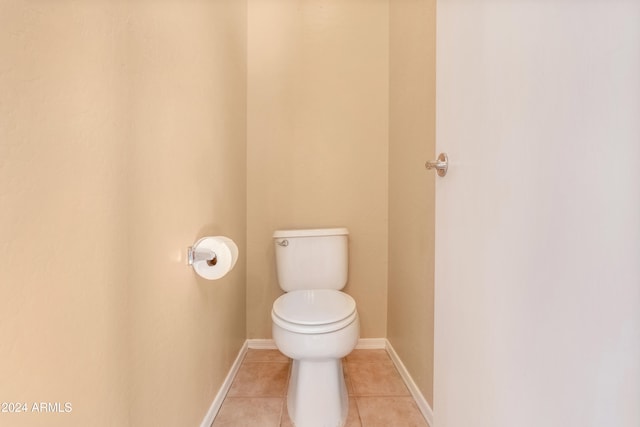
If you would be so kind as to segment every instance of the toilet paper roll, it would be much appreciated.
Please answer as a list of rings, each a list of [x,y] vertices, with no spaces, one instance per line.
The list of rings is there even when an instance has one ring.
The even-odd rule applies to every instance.
[[[232,270],[236,263],[238,256],[238,248],[233,240],[225,236],[214,236],[212,237],[204,237],[197,241],[193,246],[193,250],[197,252],[204,251],[211,251],[216,254],[215,263],[207,261],[197,261],[193,263],[193,268],[198,275],[209,280],[215,280],[224,277],[228,272]]]
[[[237,246],[233,240],[228,237],[224,236],[217,236],[217,238],[227,243],[227,245],[231,251],[232,259],[232,264],[230,268],[233,269],[237,261],[239,252]]]

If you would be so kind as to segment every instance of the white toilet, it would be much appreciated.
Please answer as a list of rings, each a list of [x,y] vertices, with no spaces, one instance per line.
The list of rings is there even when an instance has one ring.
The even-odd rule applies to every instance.
[[[281,230],[274,232],[277,273],[280,287],[286,292],[274,302],[271,316],[273,321],[272,331],[275,344],[282,353],[294,360],[288,389],[287,404],[289,416],[296,427],[340,427],[344,425],[348,410],[348,397],[342,367],[341,359],[355,349],[359,336],[359,320],[354,299],[340,290],[346,285],[348,272],[348,230],[344,228],[327,229]]]

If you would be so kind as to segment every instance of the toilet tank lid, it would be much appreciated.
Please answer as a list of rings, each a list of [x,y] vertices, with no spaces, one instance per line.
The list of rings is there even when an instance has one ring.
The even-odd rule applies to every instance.
[[[344,227],[338,228],[307,229],[278,230],[273,233],[273,238],[280,238],[303,237],[328,236],[343,235],[348,235],[348,229]]]

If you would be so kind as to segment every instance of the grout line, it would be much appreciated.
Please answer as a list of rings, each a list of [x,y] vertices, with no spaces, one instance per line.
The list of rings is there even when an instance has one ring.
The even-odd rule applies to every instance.
[[[355,397],[357,396],[351,396],[354,398],[355,408],[356,406],[357,416],[358,422],[359,422],[361,427],[365,427],[363,425],[362,419],[360,415],[360,409],[358,403],[358,399]]]
[[[284,412],[284,408],[285,404],[284,403],[286,398],[283,398],[281,403],[280,410],[280,414],[278,423],[278,427],[281,427],[283,423]]]

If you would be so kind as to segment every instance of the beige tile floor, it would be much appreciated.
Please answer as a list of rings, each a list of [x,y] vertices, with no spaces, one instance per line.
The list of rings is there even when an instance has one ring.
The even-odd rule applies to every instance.
[[[349,394],[349,411],[346,427],[428,427],[418,408],[385,350],[355,350],[343,360],[346,384]],[[276,350],[259,350],[249,349],[215,420],[212,427],[293,427],[286,410],[286,395],[291,363],[289,359]]]

